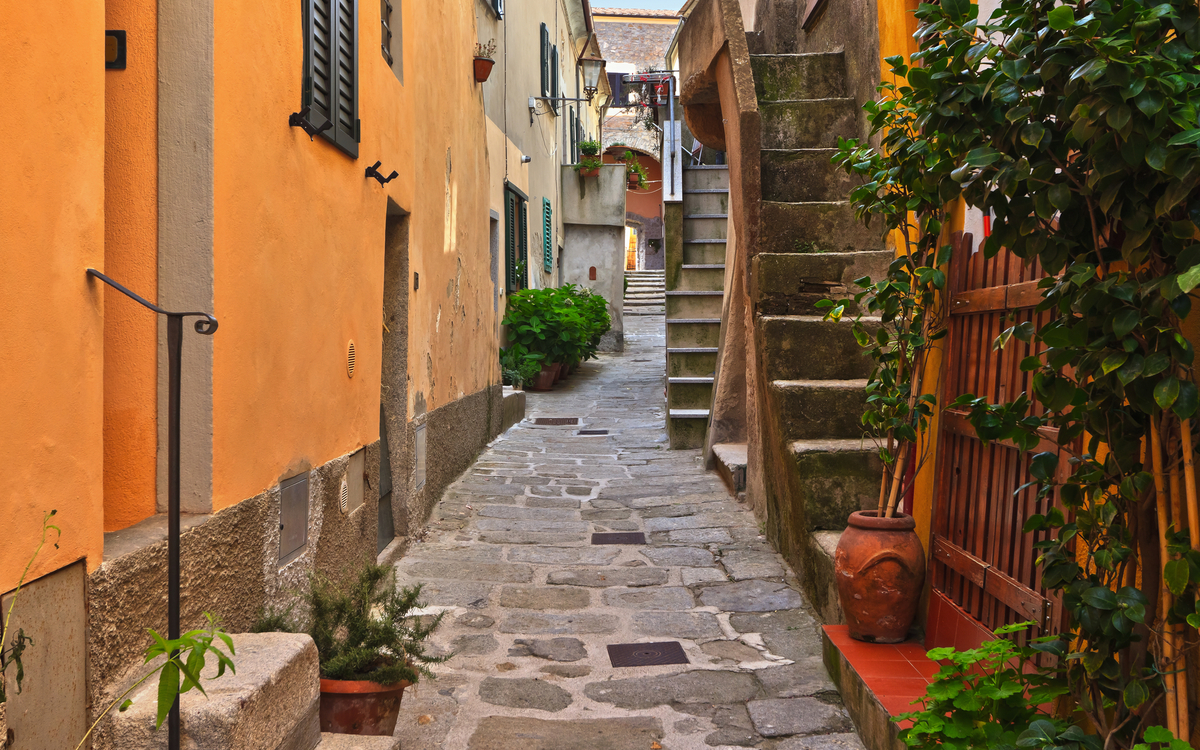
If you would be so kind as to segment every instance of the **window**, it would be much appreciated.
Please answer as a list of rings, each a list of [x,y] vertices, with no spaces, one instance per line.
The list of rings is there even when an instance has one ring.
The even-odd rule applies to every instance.
[[[505,190],[505,269],[506,289],[509,294],[527,286],[527,275],[526,270],[528,235],[527,203],[525,197],[514,189],[510,188]]]
[[[383,56],[389,66],[394,64],[393,54],[391,48],[393,35],[391,29],[393,6],[391,0],[381,0],[381,25],[382,39],[381,44]]]
[[[541,41],[541,51],[540,55],[541,71],[541,84],[540,91],[543,98],[550,96],[550,36],[548,28],[546,24],[542,23],[540,27]]]
[[[360,123],[357,112],[358,99],[357,30],[357,0],[304,0],[304,68],[301,107],[309,107],[309,121],[318,127],[331,121],[333,125],[320,134],[351,157],[357,158],[360,133]]]
[[[402,0],[381,0],[381,43],[382,55],[399,81],[403,84]]]
[[[503,19],[504,5],[503,0],[485,0],[486,4],[490,7],[499,19]]]
[[[547,198],[543,198],[543,268],[546,273],[553,273],[553,250],[554,228],[553,224],[551,203]]]

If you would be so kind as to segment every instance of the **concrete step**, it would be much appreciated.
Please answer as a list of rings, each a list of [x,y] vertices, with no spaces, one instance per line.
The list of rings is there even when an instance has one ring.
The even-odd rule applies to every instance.
[[[761,209],[759,243],[760,253],[856,252],[883,249],[884,243],[877,221],[871,228],[864,225],[855,216],[849,201],[788,203],[763,201]]]
[[[700,215],[692,217],[683,216],[683,237],[684,241],[698,239],[719,239],[723,240],[727,238],[728,224],[727,219],[723,216],[716,218],[706,215]]]
[[[715,372],[718,351],[716,347],[682,347],[668,349],[667,356],[667,377],[712,377]]]
[[[643,315],[650,316],[648,315],[660,316],[665,313],[665,308],[661,306],[647,306],[643,307],[635,307],[624,310],[624,314],[641,316]]]
[[[652,278],[656,277],[661,278],[665,275],[665,270],[661,269],[650,269],[646,270],[626,270],[624,275],[635,278]]]
[[[317,649],[307,634],[263,633],[233,635],[237,673],[228,671],[219,679],[209,681],[216,673],[216,661],[211,659],[202,676],[208,698],[193,689],[181,697],[182,746],[199,748],[262,748],[266,750],[314,750],[322,740],[319,719],[319,675]],[[167,732],[153,730],[157,708],[157,679],[138,688],[131,696],[132,704],[125,712],[111,712],[106,718],[112,747],[146,749],[167,747]]]
[[[722,313],[722,307],[723,291],[667,291],[666,296],[666,306],[668,317],[675,318],[719,318]]]
[[[859,417],[866,411],[866,380],[775,380],[770,383],[769,390],[783,438],[790,440],[858,439],[866,433]]]
[[[853,324],[848,318],[838,322],[827,321],[819,316],[761,316],[757,321],[757,340],[766,378],[773,380],[848,380],[869,378],[873,363],[865,356],[853,334]],[[873,333],[879,327],[879,319],[864,319],[864,323]]]
[[[726,259],[726,239],[705,240],[700,239],[698,240],[685,240],[683,244],[683,264],[691,265],[723,264]]]
[[[709,166],[691,167],[685,166],[683,170],[683,187],[684,191],[703,189],[729,189],[729,183],[728,166]]]
[[[719,291],[723,289],[725,272],[725,266],[721,264],[710,264],[688,265],[682,265],[680,280],[677,289],[683,291]]]
[[[675,319],[667,318],[666,323],[667,330],[666,343],[669,348],[714,348],[718,346],[720,333],[720,318],[690,319],[685,318]]]
[[[713,452],[717,471],[735,497],[746,490],[746,472],[748,460],[748,445],[743,444],[713,444]]]
[[[799,497],[792,500],[803,506],[805,525],[808,531],[845,529],[850,514],[856,511],[876,508],[882,480],[883,465],[874,442],[868,440],[852,439],[848,440],[802,440],[790,442],[789,446]]]
[[[857,131],[858,106],[853,98],[828,98],[787,101],[763,102],[759,107],[762,126],[762,149],[826,148],[836,147],[838,137],[853,137]]]
[[[670,410],[709,409],[712,400],[713,378],[673,378],[668,380],[667,395],[667,405]]]
[[[813,304],[822,299],[850,299],[861,289],[853,282],[865,276],[877,280],[883,277],[894,257],[891,251],[879,250],[867,252],[835,253],[762,253],[752,260],[752,293],[760,313],[771,315],[812,315],[818,311]],[[856,315],[856,308],[847,308],[847,315]]]
[[[786,202],[834,201],[847,200],[853,187],[857,184],[843,169],[832,164],[831,159],[839,152],[833,148],[813,148],[809,149],[763,149],[760,153],[760,166],[762,198],[767,201]]]
[[[756,95],[759,102],[795,99],[845,98],[845,61],[843,52],[830,52],[810,54],[751,55],[751,65],[755,82]]]
[[[685,216],[698,213],[709,214],[727,214],[729,207],[729,197],[728,190],[688,191],[684,193],[683,202],[683,211]]]
[[[668,414],[668,439],[671,450],[703,448],[707,434],[709,415],[709,409],[669,409]]]

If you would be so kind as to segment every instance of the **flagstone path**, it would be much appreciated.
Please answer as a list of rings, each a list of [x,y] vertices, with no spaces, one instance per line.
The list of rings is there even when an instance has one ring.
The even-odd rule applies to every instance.
[[[818,625],[792,574],[759,531],[753,513],[731,498],[716,474],[704,471],[700,451],[669,451],[665,440],[663,318],[627,318],[626,352],[590,362],[552,393],[529,393],[526,420],[499,438],[449,490],[434,512],[426,534],[396,566],[401,583],[423,582],[430,607],[449,609],[434,645],[457,656],[435,669],[439,677],[406,692],[396,733],[405,750],[670,750],[747,747],[771,750],[861,750],[862,746],[822,664]],[[607,648],[609,644],[678,641],[689,664],[613,668]],[[591,545],[592,532],[644,532],[647,545]],[[534,426],[535,417],[580,417],[578,426]],[[608,436],[579,436],[579,429],[608,429]]]

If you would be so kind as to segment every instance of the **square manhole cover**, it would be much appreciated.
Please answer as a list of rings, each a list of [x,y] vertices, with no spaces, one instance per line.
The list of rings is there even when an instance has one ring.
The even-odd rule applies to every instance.
[[[680,644],[676,642],[661,642],[657,643],[613,644],[607,645],[612,667],[629,667],[680,664],[686,664],[690,663]]]
[[[579,425],[579,417],[540,417],[534,419],[534,425],[558,426]]]
[[[592,545],[621,544],[646,544],[645,537],[643,532],[608,532],[604,533],[592,533]]]
[[[608,429],[580,429],[577,434],[583,436],[605,436],[609,434]]]

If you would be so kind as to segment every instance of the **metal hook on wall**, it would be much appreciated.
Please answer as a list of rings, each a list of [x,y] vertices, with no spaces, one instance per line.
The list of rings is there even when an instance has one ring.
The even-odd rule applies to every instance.
[[[309,121],[308,116],[311,105],[306,105],[301,110],[290,115],[288,120],[289,126],[302,128],[304,132],[310,136],[310,142],[314,139],[315,135],[319,134],[331,128],[333,124],[331,119],[326,119],[325,123],[319,127],[315,126]]]
[[[376,179],[382,186],[399,176],[397,171],[393,170],[386,178],[377,170],[381,165],[381,161],[377,161],[375,164],[367,168],[365,172],[366,177]]]

